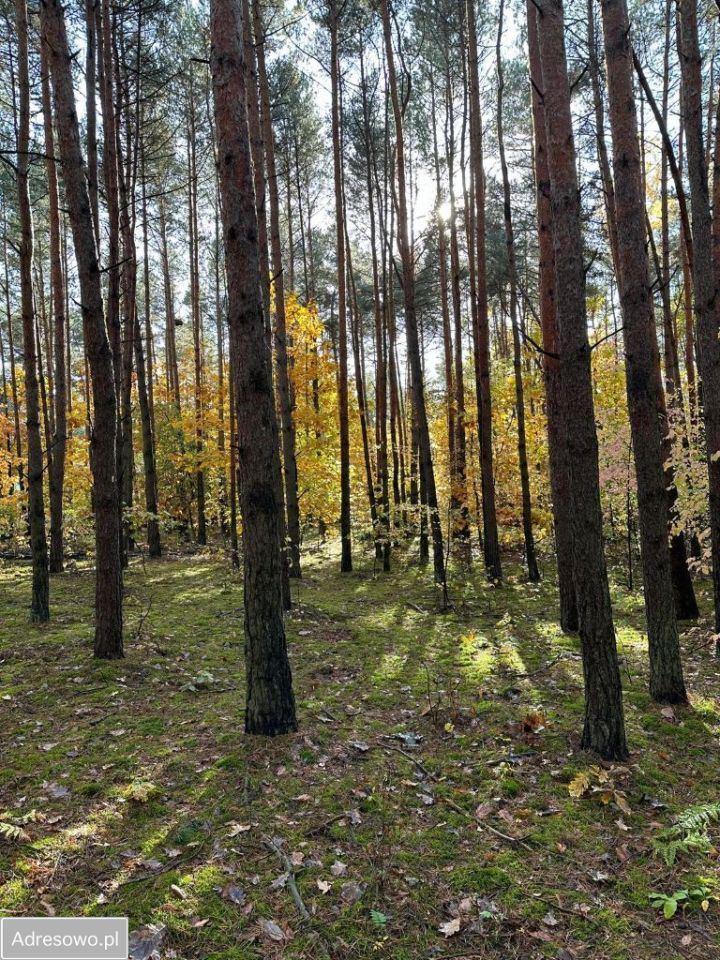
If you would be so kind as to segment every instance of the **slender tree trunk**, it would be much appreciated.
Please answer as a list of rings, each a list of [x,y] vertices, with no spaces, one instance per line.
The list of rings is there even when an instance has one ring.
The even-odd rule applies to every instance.
[[[381,9],[389,85],[395,125],[396,139],[395,149],[396,159],[398,220],[398,245],[401,256],[407,349],[411,372],[411,383],[413,398],[413,412],[417,422],[419,460],[427,506],[430,512],[430,523],[433,553],[434,580],[442,587],[444,605],[448,602],[443,537],[439,512],[428,421],[415,300],[414,256],[409,233],[403,118],[393,53],[389,0],[382,0]]]
[[[38,372],[38,346],[36,337],[32,274],[33,264],[33,227],[29,188],[30,148],[30,92],[27,6],[24,0],[15,0],[15,19],[18,47],[18,79],[19,105],[17,147],[17,179],[20,231],[19,256],[24,360],[28,485],[28,518],[32,564],[31,621],[46,622],[50,619],[49,596],[49,570],[43,487],[44,468],[41,437]]]
[[[550,177],[548,167],[545,109],[542,93],[542,73],[538,41],[536,8],[532,0],[527,0],[528,45],[531,81],[534,142],[534,167],[537,204],[539,262],[540,312],[543,343],[543,368],[545,387],[550,479],[557,568],[561,630],[574,633],[578,628],[578,615],[572,565],[572,532],[569,512],[567,508],[570,492],[569,466],[562,408],[559,355],[559,336],[555,290],[555,271]]]
[[[142,210],[143,271],[144,289],[144,323],[146,350],[147,390],[151,430],[154,441],[155,435],[155,405],[154,396],[155,376],[153,358],[153,338],[151,308],[151,288],[148,231],[147,183],[146,162],[146,144],[144,134],[140,144],[141,156]]]
[[[602,0],[602,10],[615,183],[615,210],[618,245],[619,282],[624,326],[628,401],[636,472],[644,593],[650,660],[650,693],[656,701],[673,703],[686,702],[673,595],[667,522],[668,502],[663,465],[663,438],[659,413],[663,405],[660,363],[656,334],[646,241],[645,202],[633,85],[632,53],[628,37],[630,28],[624,0]]]
[[[230,331],[230,357],[233,370],[238,436],[241,510],[243,519],[245,635],[247,697],[245,729],[248,734],[282,735],[298,729],[283,621],[280,505],[272,478],[279,465],[279,442],[272,387],[271,360],[267,346],[261,288],[256,212],[246,104],[242,19],[239,0],[211,0],[211,63],[228,288],[228,312]]]
[[[598,165],[600,170],[606,219],[607,232],[614,275],[619,277],[619,242],[616,209],[615,189],[607,147],[605,133],[605,115],[596,37],[595,4],[592,0],[587,0],[587,24],[589,57],[588,63],[593,99],[595,126],[595,137]]]
[[[192,322],[194,373],[195,448],[197,460],[195,471],[195,480],[198,521],[197,538],[199,544],[204,545],[207,541],[205,482],[205,471],[203,466],[204,450],[204,427],[202,331],[202,315],[200,299],[199,256],[199,238],[197,200],[197,171],[195,125],[195,105],[193,85],[191,80],[188,125],[188,191],[189,209],[188,214],[189,240],[190,291]]]
[[[502,570],[496,513],[492,442],[492,407],[490,383],[490,351],[486,259],[485,214],[485,177],[483,165],[482,121],[480,105],[479,66],[476,21],[475,0],[466,0],[468,44],[470,118],[470,147],[474,186],[474,213],[475,231],[474,258],[476,266],[476,308],[474,330],[477,402],[478,409],[483,520],[483,545],[485,564],[489,574],[499,582],[502,578]]]
[[[452,104],[447,111],[449,123],[449,137],[446,143],[450,200],[450,275],[453,313],[454,371],[453,381],[455,414],[454,473],[452,481],[458,506],[453,531],[462,561],[469,564],[472,560],[467,486],[466,417],[462,341],[460,264],[457,223],[457,212],[454,175],[455,155],[454,143],[455,137]],[[467,107],[464,103],[462,140],[464,143]]]
[[[151,419],[151,411],[148,386],[148,375],[146,371],[145,353],[143,349],[139,317],[136,310],[134,316],[135,328],[134,347],[137,377],[137,386],[141,425],[143,458],[146,522],[146,537],[149,556],[154,559],[160,557],[162,552],[158,512],[157,476],[154,438]]]
[[[285,296],[280,229],[280,207],[268,80],[265,59],[265,34],[261,19],[259,0],[253,0],[253,17],[260,99],[264,154],[270,203],[270,236],[275,314],[274,336],[276,360],[277,390],[279,398],[287,522],[287,540],[289,552],[289,574],[293,577],[301,577],[300,544],[301,539],[296,450],[296,439],[292,392],[289,373],[288,340],[285,310]]]
[[[564,20],[561,0],[540,0],[537,20],[541,65],[552,204],[562,400],[570,468],[570,502],[564,505],[572,514],[574,572],[585,683],[585,714],[582,745],[608,759],[623,759],[627,754],[621,684],[603,543],[598,458],[585,296],[585,277],[579,196],[564,38]]]
[[[170,267],[166,212],[164,198],[161,197],[159,203],[159,229],[161,244],[161,258],[162,262],[164,299],[166,324],[165,335],[166,366],[168,395],[179,415],[181,403],[175,329],[177,325],[174,304],[174,297]]]
[[[63,571],[63,498],[67,436],[66,357],[66,327],[65,300],[61,254],[59,202],[49,72],[45,48],[41,46],[42,96],[48,197],[51,285],[54,316],[54,432],[52,444],[52,455],[49,475],[51,528],[50,533],[50,573],[58,573]]]
[[[4,197],[3,199],[3,249],[5,292],[5,303],[8,338],[8,349],[10,368],[10,379],[14,426],[14,433],[13,440],[17,464],[18,480],[20,491],[24,490],[24,479],[21,430],[20,423],[20,408],[18,395],[15,351],[10,292],[9,263],[8,256],[8,220]]]
[[[123,483],[122,428],[120,417],[122,392],[122,345],[120,311],[120,219],[118,193],[118,168],[112,49],[112,20],[109,0],[96,0],[96,35],[98,46],[98,70],[101,93],[101,105],[103,124],[103,175],[104,179],[108,238],[105,272],[107,276],[107,333],[109,338],[113,370],[117,423],[115,432],[116,464],[113,472],[121,491]],[[122,565],[126,562],[126,540],[122,512],[122,496],[117,501],[121,534],[119,546]],[[93,238],[99,253],[99,232]]]
[[[97,50],[96,28],[98,15],[99,0],[85,0],[86,53],[85,68],[86,116],[86,134],[88,150],[87,165],[87,179],[95,236],[99,237],[98,173],[97,150],[96,66]]]
[[[712,224],[703,138],[702,80],[698,33],[696,0],[682,0],[679,9],[679,47],[682,81],[682,114],[686,138],[687,160],[692,218],[694,306],[696,315],[698,371],[702,381],[702,399],[707,457],[710,532],[716,633],[720,631],[720,455],[720,343],[719,339],[720,299],[718,295],[720,278],[715,275],[712,259]],[[720,640],[716,651],[720,656]]]
[[[378,516],[381,530],[384,572],[389,572],[391,553],[387,438],[387,385],[386,342],[384,318],[384,304],[381,300],[378,263],[373,178],[374,145],[371,131],[369,102],[362,44],[360,50],[361,89],[363,110],[363,131],[366,159],[365,166],[370,234],[370,246],[372,269],[375,348],[375,419],[376,427]]]
[[[51,71],[60,156],[78,269],[85,342],[93,381],[93,421],[90,444],[90,460],[93,477],[93,500],[95,517],[96,551],[95,656],[108,659],[122,657],[122,575],[120,551],[120,514],[116,467],[117,408],[112,353],[105,323],[100,276],[91,209],[80,145],[79,126],[75,104],[71,63],[63,11],[59,0],[43,0],[41,7],[42,41],[46,46]]]
[[[257,63],[257,51],[260,47],[256,44],[251,23],[250,0],[242,0],[242,9],[245,55],[244,63],[248,120],[253,168],[258,235],[260,269],[267,349],[272,361],[272,346],[273,336],[271,310],[271,291],[266,209],[265,149],[262,130]],[[273,480],[276,490],[276,497],[281,506],[281,544],[283,579],[283,600],[285,609],[291,609],[292,603],[290,584],[290,553],[287,548],[287,531],[285,498],[282,465],[278,459],[278,471]]]
[[[338,387],[340,438],[341,507],[340,518],[341,548],[341,571],[348,572],[352,570],[352,545],[351,526],[348,385],[346,266],[343,197],[343,165],[340,129],[341,120],[340,109],[339,18],[336,0],[329,0],[329,12],[331,39],[332,132],[334,168],[338,307],[339,373]]]
[[[515,386],[516,414],[518,433],[518,455],[521,484],[523,529],[528,577],[531,582],[539,582],[540,576],[536,555],[532,517],[532,508],[526,439],[524,390],[522,370],[522,353],[518,314],[518,282],[509,175],[505,150],[503,115],[504,93],[504,75],[501,49],[503,29],[504,0],[500,0],[500,7],[496,53],[498,83],[497,132],[503,187],[504,226],[510,289],[510,313],[513,343],[513,359]]]

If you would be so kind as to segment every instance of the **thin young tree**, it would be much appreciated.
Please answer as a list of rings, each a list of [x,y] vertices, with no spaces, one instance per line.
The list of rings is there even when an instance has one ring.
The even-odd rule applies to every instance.
[[[694,300],[697,336],[697,363],[702,385],[702,406],[705,429],[706,456],[708,476],[710,535],[716,632],[720,633],[720,455],[720,291],[720,278],[713,269],[712,252],[712,223],[703,130],[703,104],[702,63],[699,45],[696,0],[684,0],[679,6],[679,35],[678,44],[681,70],[682,118],[685,135],[692,221],[692,271],[695,296]],[[720,640],[716,650],[720,656]]]
[[[240,498],[243,526],[245,645],[247,696],[245,727],[247,734],[282,735],[297,730],[294,696],[283,621],[282,562],[280,549],[281,511],[273,478],[279,466],[279,440],[272,385],[271,362],[266,337],[259,260],[257,222],[246,101],[242,15],[239,0],[210,0],[211,68],[227,280],[230,357],[235,394]]]
[[[339,53],[339,14],[337,0],[329,0],[329,21],[331,44],[332,133],[335,197],[335,227],[338,299],[338,392],[340,435],[340,472],[341,496],[340,519],[341,549],[341,571],[346,572],[352,571],[352,544],[351,527],[348,386],[347,314],[347,289],[344,200],[343,193],[343,165],[341,135],[340,90],[341,79]]]
[[[645,606],[650,659],[650,693],[657,702],[683,703],[686,699],[673,595],[667,521],[669,507],[664,474],[662,422],[658,414],[662,404],[662,385],[646,239],[646,217],[642,165],[633,84],[632,50],[629,38],[630,27],[625,0],[601,0],[615,187],[614,201],[618,275],[625,344],[627,394],[636,474]]]
[[[397,239],[402,265],[403,289],[407,346],[411,377],[413,415],[416,425],[420,475],[430,516],[435,581],[442,587],[444,604],[448,601],[443,538],[439,512],[425,395],[425,390],[415,298],[415,279],[414,254],[409,234],[408,197],[403,121],[403,110],[395,66],[389,0],[381,0],[381,10],[388,79],[395,127],[395,157],[397,185]]]
[[[287,521],[288,571],[290,576],[297,578],[301,576],[300,540],[301,536],[295,429],[285,306],[285,287],[280,228],[280,206],[269,88],[265,51],[266,38],[258,0],[253,0],[253,21],[258,84],[259,89],[263,155],[265,162],[270,211],[270,244],[272,267],[272,284],[274,296],[274,331],[276,383],[279,402],[283,460],[283,472]]]
[[[90,463],[93,476],[93,501],[95,520],[95,552],[96,574],[94,654],[98,658],[113,659],[123,657],[122,578],[120,543],[120,514],[116,462],[117,407],[111,347],[105,322],[96,240],[80,142],[79,125],[75,101],[70,53],[63,9],[59,0],[43,0],[40,7],[42,36],[50,63],[59,150],[77,264],[84,335],[92,383],[93,422],[90,437]]]
[[[27,470],[28,518],[32,564],[31,619],[36,622],[44,622],[50,619],[49,596],[49,564],[45,517],[43,472],[44,466],[40,425],[40,410],[38,368],[38,349],[33,291],[33,222],[29,188],[30,166],[30,92],[28,26],[28,14],[25,0],[15,0],[15,18],[18,47],[18,85],[19,99],[16,178],[17,184],[20,227],[19,255],[25,386],[25,403],[27,442]]]
[[[49,71],[45,49],[41,44],[41,78],[44,138],[48,192],[49,243],[52,304],[54,316],[53,356],[54,368],[54,429],[49,474],[50,512],[50,573],[60,573],[63,569],[63,508],[65,467],[67,440],[67,406],[66,331],[65,300],[61,245],[59,200]]]
[[[474,316],[474,339],[477,406],[478,410],[483,524],[483,546],[485,565],[489,575],[498,581],[502,580],[502,571],[496,509],[492,440],[492,413],[490,375],[490,347],[486,257],[485,180],[483,153],[483,133],[480,100],[479,65],[475,0],[466,0],[465,8],[467,25],[469,98],[470,112],[470,160],[474,190],[473,194],[475,303]]]
[[[578,608],[585,688],[585,710],[582,745],[608,759],[622,759],[627,755],[621,683],[603,541],[598,456],[585,296],[586,290],[579,194],[565,45],[565,30],[562,0],[537,0],[537,21],[542,77],[533,78],[544,99],[553,220],[562,407],[570,471],[570,497],[564,508],[571,513],[573,540],[573,566]]]
[[[505,2],[500,0],[496,48],[497,92],[497,137],[503,187],[503,213],[509,284],[509,310],[512,330],[516,417],[518,436],[518,457],[521,483],[522,519],[526,561],[529,581],[537,583],[540,579],[533,528],[531,494],[527,450],[524,390],[522,366],[522,349],[518,311],[518,277],[510,182],[505,146],[504,125],[504,106],[505,84],[502,54],[502,45]]]

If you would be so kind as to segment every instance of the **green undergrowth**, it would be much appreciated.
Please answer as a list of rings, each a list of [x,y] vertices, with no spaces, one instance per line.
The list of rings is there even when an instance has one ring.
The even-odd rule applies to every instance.
[[[3,766],[0,775],[0,819],[13,835],[0,835],[0,914],[128,915],[132,929],[151,923],[165,925],[160,955],[227,960],[273,957],[324,958],[556,957],[601,960],[711,956],[719,947],[718,822],[709,816],[703,844],[683,843],[672,858],[662,855],[662,835],[688,807],[717,804],[720,669],[711,654],[709,619],[684,630],[683,645],[691,708],[668,709],[648,699],[642,596],[613,588],[631,755],[625,764],[601,765],[612,790],[572,797],[568,785],[598,762],[578,749],[583,707],[579,641],[556,628],[551,563],[540,586],[525,583],[517,566],[502,587],[489,584],[480,572],[451,571],[451,609],[442,613],[428,571],[401,557],[390,575],[376,571],[371,556],[357,557],[355,573],[341,575],[332,548],[308,556],[287,626],[301,729],[296,736],[264,741],[243,735],[242,596],[238,579],[211,552],[131,565],[126,577],[126,659],[111,664],[92,660],[93,573],[82,565],[52,579],[52,623],[39,627],[28,624],[29,568],[9,563],[0,568],[0,712]],[[648,903],[651,893],[668,894],[700,884],[711,892],[707,911],[690,906],[667,920]],[[301,917],[286,876],[288,859],[309,919]]]

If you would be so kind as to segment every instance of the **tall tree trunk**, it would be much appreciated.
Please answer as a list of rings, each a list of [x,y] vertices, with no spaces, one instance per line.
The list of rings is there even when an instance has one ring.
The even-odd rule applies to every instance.
[[[615,210],[618,245],[619,284],[624,328],[628,400],[636,473],[645,608],[648,631],[651,697],[659,702],[678,703],[686,701],[673,596],[667,522],[668,502],[663,464],[663,437],[658,413],[663,405],[660,363],[656,334],[646,241],[645,202],[633,85],[632,53],[628,37],[630,28],[624,0],[602,0],[602,10],[615,184]]]
[[[114,381],[114,392],[118,422],[114,433],[116,448],[116,463],[113,472],[121,489],[123,484],[122,429],[120,418],[122,390],[122,345],[120,311],[120,217],[118,193],[118,168],[112,49],[112,20],[109,0],[98,0],[96,7],[96,33],[98,44],[98,68],[101,92],[101,103],[103,123],[103,170],[107,216],[108,245],[106,258],[107,290],[107,333],[109,338]],[[117,500],[121,534],[119,545],[121,563],[125,563],[126,549],[122,511],[122,497]],[[99,253],[100,233],[93,237]]]
[[[95,517],[96,569],[95,628],[94,651],[97,657],[112,659],[123,656],[122,625],[122,575],[120,551],[120,514],[116,467],[117,408],[112,353],[105,323],[100,276],[91,209],[80,145],[79,126],[75,103],[71,63],[63,11],[59,0],[44,0],[41,6],[42,42],[46,45],[51,69],[55,113],[65,189],[78,269],[85,342],[93,381],[93,423],[90,444],[90,460],[93,477],[93,501]]]
[[[160,197],[158,210],[159,216],[159,229],[161,244],[161,257],[163,273],[163,281],[165,316],[166,321],[165,338],[167,390],[169,399],[174,405],[179,415],[181,404],[175,328],[177,324],[175,313],[173,288],[170,267],[166,212],[164,198]]]
[[[272,478],[279,466],[279,442],[272,386],[271,361],[265,336],[252,166],[247,117],[242,20],[239,0],[211,0],[211,63],[228,288],[228,310],[238,435],[241,510],[243,519],[245,634],[247,698],[245,729],[249,734],[282,735],[298,729],[283,621],[280,505]]]
[[[363,132],[366,163],[365,167],[370,234],[370,247],[372,270],[375,349],[375,413],[377,460],[377,487],[378,517],[381,528],[384,572],[389,572],[391,553],[387,439],[387,371],[386,356],[387,352],[384,319],[384,304],[381,300],[378,262],[375,211],[375,193],[373,183],[374,148],[370,120],[370,108],[364,64],[362,44],[360,50],[361,89],[363,112]]]
[[[572,515],[574,573],[585,684],[585,713],[582,745],[608,759],[623,759],[627,754],[621,684],[603,543],[598,458],[585,296],[585,277],[579,195],[564,37],[564,18],[561,0],[539,0],[537,22],[541,63],[552,204],[562,400],[570,468],[570,499],[564,506]]]
[[[264,154],[270,203],[270,239],[273,279],[275,317],[274,336],[276,359],[277,389],[279,398],[287,522],[287,540],[289,552],[289,574],[293,577],[301,576],[300,543],[301,537],[293,399],[289,373],[288,336],[286,327],[285,296],[280,228],[280,207],[269,89],[265,58],[265,34],[261,19],[259,0],[253,0],[254,29],[261,111]]]
[[[447,112],[449,123],[449,137],[446,144],[450,201],[450,274],[453,314],[454,360],[454,374],[453,379],[455,418],[454,473],[452,481],[458,506],[453,529],[458,546],[460,558],[466,563],[472,562],[467,484],[466,418],[462,340],[460,270],[455,183],[454,115],[451,103]],[[465,138],[467,106],[464,102],[463,124],[461,143]],[[447,96],[450,93],[448,80]]]
[[[696,0],[683,0],[679,7],[679,45],[681,72],[682,114],[685,133],[692,219],[694,304],[696,317],[698,370],[702,383],[702,405],[704,420],[708,478],[710,535],[716,632],[720,632],[720,455],[720,340],[720,301],[718,288],[720,281],[713,268],[711,215],[703,136],[702,80],[698,32]],[[720,640],[716,649],[720,656]]]
[[[49,477],[50,499],[50,573],[58,573],[63,571],[63,502],[67,433],[66,321],[60,234],[60,218],[49,72],[46,49],[41,44],[41,73],[45,151],[48,188],[48,204],[50,243],[50,259],[52,302],[54,314],[54,432]],[[52,361],[48,355],[48,365]]]
[[[271,311],[271,288],[265,196],[266,191],[264,138],[262,131],[257,62],[257,49],[251,23],[250,0],[242,0],[245,62],[244,61],[247,108],[255,192],[255,200],[258,230],[259,257],[267,349],[272,361],[272,349],[273,335]],[[273,480],[276,490],[276,497],[281,506],[281,544],[283,579],[283,600],[285,609],[291,609],[292,603],[290,584],[290,553],[287,548],[287,530],[285,498],[282,465],[278,459],[278,471]],[[271,379],[273,372],[271,363]]]
[[[596,149],[598,164],[600,170],[605,210],[607,232],[610,249],[612,266],[615,278],[619,276],[619,242],[616,212],[615,186],[612,175],[605,134],[605,115],[596,37],[595,12],[595,3],[591,0],[587,0],[587,25],[589,58],[588,63],[593,99]]]
[[[569,500],[569,466],[562,408],[559,355],[559,336],[555,290],[555,271],[550,177],[548,167],[545,109],[542,93],[542,73],[538,40],[536,8],[532,0],[527,0],[527,21],[534,141],[534,166],[537,206],[539,263],[540,313],[543,345],[543,369],[545,388],[550,478],[559,599],[560,627],[565,632],[575,632],[578,628],[578,614],[572,564],[572,530],[567,504]]]
[[[200,297],[198,204],[196,139],[195,132],[195,104],[193,84],[191,78],[188,125],[188,159],[189,243],[190,293],[192,320],[194,371],[195,448],[197,460],[195,471],[195,481],[198,521],[197,535],[198,543],[202,545],[207,543],[206,517],[205,472],[203,465],[204,449],[204,409],[203,396],[204,378],[202,344],[202,315]]]
[[[24,479],[21,428],[20,423],[20,409],[18,393],[14,337],[11,306],[8,249],[8,218],[5,198],[3,196],[3,250],[5,293],[5,306],[7,326],[10,373],[11,396],[13,409],[14,431],[13,441],[17,466],[19,489],[24,491]]]
[[[505,150],[503,109],[504,101],[504,75],[501,50],[504,13],[504,0],[500,0],[500,6],[496,52],[498,85],[497,126],[498,145],[503,185],[504,226],[510,290],[510,313],[513,343],[513,359],[515,387],[516,416],[518,432],[518,456],[521,484],[523,530],[528,577],[531,582],[538,582],[540,578],[536,555],[532,517],[532,508],[526,439],[524,390],[522,370],[522,353],[518,312],[518,282],[509,175]]]
[[[503,578],[498,534],[493,467],[492,434],[492,407],[490,383],[490,350],[486,260],[485,213],[485,178],[483,160],[483,135],[480,103],[479,70],[475,0],[466,0],[466,10],[468,37],[471,166],[473,171],[475,241],[474,245],[476,304],[474,335],[477,405],[478,409],[483,520],[483,545],[485,564],[489,574],[498,581]]]
[[[419,463],[427,506],[429,510],[435,581],[441,586],[443,606],[448,602],[443,537],[439,512],[425,395],[425,390],[416,312],[414,258],[409,232],[403,117],[394,59],[389,0],[382,0],[381,8],[388,77],[396,134],[395,154],[396,164],[398,221],[398,245],[401,256],[407,349],[411,373],[411,386],[413,398],[413,412],[417,425]]]
[[[99,4],[98,0],[85,0],[86,53],[85,68],[86,116],[86,134],[88,150],[87,165],[88,189],[96,239],[99,236],[98,172],[97,153],[96,63],[97,53],[97,42],[96,33]]]
[[[341,571],[348,572],[352,570],[352,550],[351,523],[348,389],[346,265],[343,196],[343,162],[341,145],[340,86],[341,80],[339,58],[339,14],[336,0],[329,0],[329,13],[331,40],[332,131],[335,193],[336,256],[337,262],[339,367],[338,397],[339,401],[341,506],[340,515],[341,553]]]
[[[28,15],[25,0],[15,0],[15,18],[18,47],[18,75],[19,109],[17,133],[17,179],[20,231],[19,257],[24,361],[28,483],[28,518],[32,564],[31,620],[35,622],[46,622],[50,619],[49,598],[49,570],[43,487],[43,474],[44,468],[40,424],[38,367],[32,273],[33,261],[33,227],[29,188],[30,148],[30,90],[28,36]]]

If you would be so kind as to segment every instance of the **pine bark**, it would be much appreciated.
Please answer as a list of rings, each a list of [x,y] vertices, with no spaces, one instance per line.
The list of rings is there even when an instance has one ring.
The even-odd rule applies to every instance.
[[[49,71],[47,63],[47,53],[41,45],[41,77],[46,168],[48,191],[48,209],[50,244],[50,262],[52,301],[54,316],[54,431],[49,476],[50,508],[50,573],[58,573],[63,571],[63,501],[67,432],[66,314],[61,251],[59,201]]]
[[[243,522],[245,641],[247,696],[245,727],[247,734],[282,735],[298,729],[283,621],[281,538],[281,508],[272,478],[279,467],[279,441],[272,386],[271,361],[266,339],[260,275],[257,223],[246,102],[242,16],[238,0],[210,0],[211,67],[228,289],[228,313],[238,436],[239,492]]]
[[[537,22],[541,64],[552,203],[562,402],[570,469],[570,499],[564,506],[571,512],[573,540],[573,562],[585,685],[585,712],[582,745],[608,759],[622,759],[627,756],[621,683],[603,542],[598,458],[585,296],[586,292],[579,194],[564,37],[564,14],[561,0],[540,0]]]
[[[38,348],[33,297],[33,226],[29,187],[30,161],[30,92],[27,6],[24,0],[15,0],[15,19],[18,47],[18,80],[19,106],[17,136],[17,168],[16,173],[20,227],[19,256],[25,387],[25,404],[27,443],[27,504],[32,566],[31,621],[46,622],[50,619],[49,596],[49,566],[45,516],[43,475],[44,469],[40,423],[40,406],[38,372]]]
[[[670,703],[686,702],[673,595],[667,521],[669,507],[664,474],[662,425],[660,411],[663,406],[661,377],[646,240],[645,204],[642,164],[633,87],[632,53],[629,40],[629,23],[624,0],[601,0],[610,122],[612,130],[618,277],[624,332],[627,392],[636,475],[645,607],[650,659],[650,693],[656,701]]]
[[[340,520],[341,548],[341,571],[348,572],[352,570],[352,547],[351,524],[348,394],[347,310],[346,267],[343,193],[343,166],[340,127],[341,122],[340,107],[339,14],[336,0],[329,0],[329,15],[331,43],[332,132],[335,198],[335,218],[338,306],[338,391],[340,434],[340,471],[341,497]]]
[[[549,463],[559,600],[559,618],[561,629],[568,634],[578,630],[578,614],[572,566],[572,533],[569,512],[566,508],[569,498],[569,467],[562,409],[559,356],[559,336],[555,287],[555,271],[551,193],[547,148],[545,109],[542,93],[542,73],[537,28],[537,12],[533,0],[527,0],[528,41],[534,142],[534,169],[537,205],[539,269],[540,315],[543,345],[543,370],[545,389]]]
[[[510,185],[504,138],[504,75],[501,49],[503,30],[504,0],[500,0],[500,6],[496,54],[498,86],[497,127],[498,145],[503,187],[504,230],[509,280],[509,310],[512,329],[516,416],[518,435],[518,458],[521,484],[522,520],[528,578],[532,582],[539,582],[540,574],[537,562],[532,516],[532,505],[526,439],[524,390],[522,366],[522,350],[518,312],[518,280]]]
[[[403,289],[407,346],[410,369],[413,400],[413,413],[416,419],[419,463],[427,506],[430,514],[434,577],[443,590],[443,604],[447,603],[447,590],[443,538],[439,513],[426,404],[415,296],[414,256],[409,234],[406,167],[402,110],[393,54],[389,0],[382,0],[381,9],[389,85],[396,133],[395,153],[396,164],[398,219],[397,223],[398,243],[402,264]]]
[[[480,101],[479,68],[475,0],[466,0],[466,14],[468,37],[468,66],[470,117],[470,149],[473,178],[474,224],[475,230],[474,245],[476,308],[474,318],[474,332],[476,385],[479,428],[481,480],[483,519],[483,546],[485,565],[490,576],[496,580],[503,580],[497,521],[492,441],[492,408],[490,374],[490,339],[486,263],[485,179],[483,157],[483,137]]]
[[[100,275],[91,209],[80,143],[79,126],[75,103],[70,55],[63,10],[59,0],[43,0],[41,7],[42,41],[46,45],[51,71],[60,156],[77,263],[85,342],[93,383],[93,420],[90,444],[90,460],[93,477],[93,501],[95,517],[96,570],[95,625],[94,652],[97,657],[111,659],[123,657],[122,622],[122,576],[120,550],[120,515],[116,468],[117,408],[112,353],[105,322]]]
[[[262,134],[267,184],[270,203],[270,244],[272,265],[275,315],[274,331],[276,383],[279,400],[287,524],[287,536],[289,575],[296,578],[301,577],[300,543],[301,539],[295,428],[288,348],[288,335],[286,325],[285,294],[280,227],[280,207],[269,89],[265,57],[265,37],[258,0],[253,0],[253,19],[261,113]]]
[[[702,80],[696,0],[683,0],[679,5],[679,47],[681,74],[682,119],[685,133],[692,222],[694,303],[696,320],[698,370],[702,383],[702,405],[704,421],[709,493],[709,517],[715,623],[716,632],[720,632],[720,454],[720,317],[719,278],[713,269],[711,212],[703,136]],[[720,640],[716,650],[720,656]]]

